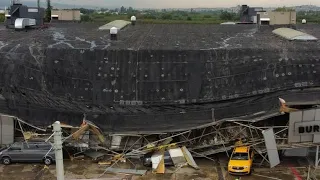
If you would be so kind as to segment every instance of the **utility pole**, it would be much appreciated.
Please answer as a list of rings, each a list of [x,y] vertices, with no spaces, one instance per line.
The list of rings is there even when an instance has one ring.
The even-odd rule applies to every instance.
[[[63,159],[62,142],[62,137],[61,126],[59,121],[57,121],[53,124],[54,140],[54,146],[55,154],[56,166],[56,170],[57,180],[64,180],[64,170]]]

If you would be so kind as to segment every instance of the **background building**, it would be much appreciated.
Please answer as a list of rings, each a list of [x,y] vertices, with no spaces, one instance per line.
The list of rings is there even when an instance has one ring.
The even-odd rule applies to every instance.
[[[52,20],[69,21],[80,21],[81,19],[81,17],[80,10],[52,10],[51,13]]]
[[[261,15],[260,16],[261,24],[274,25],[283,25],[296,24],[296,13],[295,11],[281,12],[271,11],[267,11],[269,12],[259,12],[257,13]]]

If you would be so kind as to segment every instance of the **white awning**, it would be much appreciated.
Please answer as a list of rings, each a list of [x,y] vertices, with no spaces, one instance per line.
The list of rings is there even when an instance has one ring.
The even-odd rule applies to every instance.
[[[270,18],[260,18],[260,21],[270,21]]]
[[[57,15],[51,15],[51,17],[60,17]]]
[[[5,17],[11,17],[11,15],[7,14],[6,13]]]

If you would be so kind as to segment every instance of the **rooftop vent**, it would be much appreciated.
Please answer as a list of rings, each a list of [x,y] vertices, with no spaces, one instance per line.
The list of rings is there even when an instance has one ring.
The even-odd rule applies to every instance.
[[[36,25],[36,21],[35,19],[25,18],[17,18],[15,21],[15,29],[25,29]]]
[[[317,38],[311,35],[304,33],[303,32],[288,28],[279,28],[275,30],[274,29],[273,33],[288,40],[306,41],[313,41],[317,40]]]
[[[117,40],[118,29],[116,27],[112,27],[111,29],[110,27],[110,36],[111,40]]]
[[[134,25],[136,24],[136,16],[131,16],[131,24]]]

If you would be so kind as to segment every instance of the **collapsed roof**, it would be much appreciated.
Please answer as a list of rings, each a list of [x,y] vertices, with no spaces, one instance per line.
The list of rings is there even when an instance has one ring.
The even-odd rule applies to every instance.
[[[287,41],[272,34],[272,27],[264,28],[258,31],[254,25],[173,25],[155,24],[128,26],[119,32],[117,41],[111,41],[108,33],[98,30],[99,25],[85,24],[56,24],[48,29],[25,32],[15,32],[0,27],[0,66],[0,71],[3,75],[0,79],[1,92],[0,111],[20,117],[38,126],[47,126],[56,120],[78,126],[84,112],[90,114],[91,120],[105,131],[114,132],[149,132],[174,131],[196,127],[215,121],[232,118],[259,119],[278,112],[278,96],[285,96],[286,101],[302,103],[307,101],[311,103],[319,103],[318,88],[320,83],[319,42],[299,42]],[[320,38],[320,26],[316,25],[297,26],[296,28]],[[313,88],[311,93],[306,90]]]

